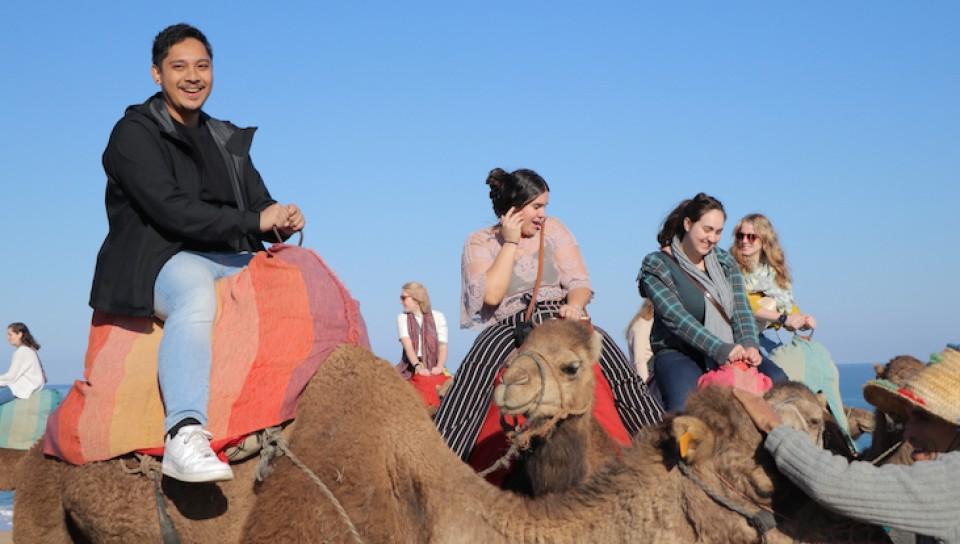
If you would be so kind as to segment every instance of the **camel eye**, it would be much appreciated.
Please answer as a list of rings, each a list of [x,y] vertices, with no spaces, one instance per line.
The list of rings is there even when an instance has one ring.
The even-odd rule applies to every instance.
[[[561,369],[564,374],[571,377],[575,376],[578,372],[580,367],[580,361],[574,361],[574,362],[563,365]]]

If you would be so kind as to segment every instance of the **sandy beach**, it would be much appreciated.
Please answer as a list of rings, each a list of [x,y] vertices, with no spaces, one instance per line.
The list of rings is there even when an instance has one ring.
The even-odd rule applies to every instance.
[[[0,532],[0,544],[9,544],[13,542],[12,536],[12,532]]]

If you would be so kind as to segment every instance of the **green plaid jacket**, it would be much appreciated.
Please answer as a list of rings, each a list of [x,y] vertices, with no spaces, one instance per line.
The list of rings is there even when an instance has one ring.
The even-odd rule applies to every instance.
[[[691,348],[721,363],[726,360],[734,345],[724,342],[708,331],[700,321],[691,314],[681,301],[671,267],[666,261],[670,256],[659,251],[646,255],[637,279],[641,296],[651,299],[655,313],[654,324],[651,334],[651,347],[654,353],[668,348],[687,352]],[[746,295],[743,277],[735,260],[727,251],[716,247],[715,251],[725,275],[731,286],[735,299],[735,309],[731,317],[735,342],[744,347],[759,347],[757,326]],[[681,281],[691,281],[684,276]]]

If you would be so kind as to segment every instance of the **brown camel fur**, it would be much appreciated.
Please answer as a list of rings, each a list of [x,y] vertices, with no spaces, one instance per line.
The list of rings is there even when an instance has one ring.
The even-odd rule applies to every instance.
[[[899,420],[879,410],[874,410],[875,427],[871,439],[871,445],[863,454],[863,459],[888,464],[896,464],[909,465],[913,463],[912,456],[912,447],[908,442],[902,442],[904,421]],[[904,385],[925,367],[924,363],[918,359],[907,355],[898,355],[883,365],[878,364],[874,367],[877,379],[886,379],[900,386]]]
[[[18,542],[40,543],[85,542],[161,542],[161,537],[153,481],[144,476],[125,473],[117,460],[74,466],[43,455],[39,444],[32,448],[19,466],[20,474],[30,476],[18,482],[14,512],[14,539]],[[187,484],[164,478],[162,484],[167,511],[182,542],[240,542],[241,531],[255,499],[253,488],[258,457],[233,465],[235,477],[232,481],[213,484]],[[123,463],[130,468],[138,465],[136,458],[126,458]]]
[[[711,388],[693,394],[687,404],[688,415],[675,417],[641,433],[632,448],[576,489],[532,499],[501,491],[485,482],[447,448],[413,392],[388,363],[359,348],[341,347],[321,368],[304,393],[291,448],[329,486],[366,542],[691,542],[757,543],[757,532],[739,515],[717,504],[676,468],[681,456],[709,486],[754,512],[761,504],[793,519],[767,536],[769,542],[792,541],[802,526],[808,531],[823,522],[823,514],[772,469],[772,461],[761,445],[762,437],[729,391]],[[256,506],[248,518],[244,542],[348,542],[347,527],[315,484],[285,457],[275,462],[275,472],[258,486]],[[815,535],[821,541],[859,541],[857,535]],[[678,437],[683,445],[683,455],[678,455]],[[719,476],[737,491],[730,491]]]
[[[593,367],[600,355],[602,337],[582,323],[563,320],[549,320],[533,330],[516,355],[509,363],[494,393],[494,399],[501,413],[507,415],[523,415],[527,418],[523,431],[516,439],[531,435],[529,445],[514,462],[501,487],[533,496],[570,489],[580,484],[599,468],[612,460],[618,449],[602,427],[593,417],[595,379]]]
[[[20,450],[4,448],[0,448],[0,491],[10,491],[16,489],[16,483],[19,466],[20,461],[26,456],[27,450]]]

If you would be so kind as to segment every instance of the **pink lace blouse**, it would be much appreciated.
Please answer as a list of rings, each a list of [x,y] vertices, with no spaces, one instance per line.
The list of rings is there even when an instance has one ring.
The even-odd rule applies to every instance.
[[[486,274],[503,245],[498,225],[478,230],[470,234],[465,243],[462,256],[461,328],[489,325],[525,309],[524,295],[532,294],[536,277],[540,235],[520,240],[510,282],[505,296],[497,308],[483,304]],[[549,217],[546,223],[546,234],[544,256],[544,271],[538,301],[563,299],[572,288],[591,288],[587,270],[575,238],[557,218]]]

